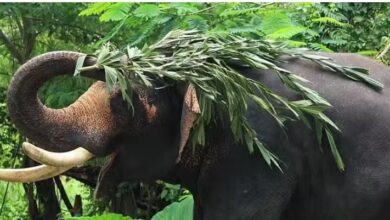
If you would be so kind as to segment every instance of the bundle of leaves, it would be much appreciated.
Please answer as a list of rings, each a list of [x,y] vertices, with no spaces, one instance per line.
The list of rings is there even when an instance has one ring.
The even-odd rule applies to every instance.
[[[245,145],[251,153],[258,150],[269,166],[274,165],[281,170],[280,161],[277,156],[270,151],[268,146],[262,141],[261,134],[257,134],[248,121],[246,113],[250,99],[260,108],[272,116],[283,130],[286,120],[300,120],[309,128],[313,127],[320,145],[324,133],[326,137],[339,170],[344,170],[344,164],[333,137],[333,132],[340,131],[336,124],[324,114],[325,110],[331,107],[330,103],[315,91],[304,85],[307,80],[279,66],[281,55],[288,55],[313,61],[334,72],[353,80],[360,81],[376,89],[381,89],[383,85],[369,77],[366,69],[341,66],[332,62],[329,58],[311,54],[305,50],[288,48],[283,45],[270,42],[266,40],[253,40],[234,35],[207,35],[195,30],[177,30],[169,33],[154,45],[146,45],[141,49],[134,47],[128,47],[122,51],[111,45],[104,45],[97,53],[97,61],[94,66],[82,67],[86,56],[80,57],[76,66],[75,75],[93,69],[104,69],[107,87],[110,92],[114,86],[119,86],[125,101],[132,107],[132,87],[141,85],[150,88],[154,88],[162,82],[168,86],[181,82],[190,83],[195,87],[199,99],[201,114],[194,124],[190,140],[192,146],[205,145],[206,135],[205,128],[217,118],[222,115],[227,115],[230,122],[230,127],[236,141]],[[301,99],[292,101],[276,94],[269,88],[262,83],[246,77],[232,67],[232,63],[252,68],[273,70],[285,86],[300,95]]]

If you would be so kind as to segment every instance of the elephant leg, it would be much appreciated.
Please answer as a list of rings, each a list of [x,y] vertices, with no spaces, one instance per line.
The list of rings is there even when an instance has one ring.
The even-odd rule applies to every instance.
[[[282,214],[286,208],[296,187],[296,179],[292,173],[287,169],[282,173],[274,169],[270,169],[258,155],[251,155],[246,152],[242,155],[247,160],[232,160],[220,161],[212,167],[207,167],[201,175],[198,185],[198,189],[195,210],[195,220],[213,220],[218,219],[231,220],[246,219],[279,220]],[[236,148],[243,149],[241,146]]]

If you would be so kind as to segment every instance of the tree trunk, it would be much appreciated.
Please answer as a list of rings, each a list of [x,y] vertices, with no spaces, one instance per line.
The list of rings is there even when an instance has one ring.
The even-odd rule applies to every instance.
[[[37,201],[41,204],[42,210],[39,210],[39,205],[38,207],[35,198],[34,200],[33,191],[33,187],[30,183],[27,187],[25,187],[29,204],[29,215],[32,220],[42,220],[40,219],[47,220],[56,219],[60,216],[61,212],[60,206],[55,192],[55,187],[53,179],[46,180],[35,183],[37,194]],[[38,164],[27,157],[25,157],[25,165],[30,166],[34,166]]]
[[[61,211],[59,203],[57,197],[55,193],[55,188],[53,179],[49,179],[44,181],[36,182],[37,191],[38,199],[42,204],[44,208],[43,209],[41,213],[42,219],[46,220],[53,219],[53,220],[57,219],[61,215]]]

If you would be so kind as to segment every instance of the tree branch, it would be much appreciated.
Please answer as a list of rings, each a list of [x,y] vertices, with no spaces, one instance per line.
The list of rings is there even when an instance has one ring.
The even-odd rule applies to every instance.
[[[75,197],[73,208],[73,212],[75,216],[81,216],[83,215],[82,200],[81,196],[77,194]]]
[[[22,16],[23,32],[22,30],[23,35],[22,36],[24,47],[23,62],[24,62],[30,57],[34,47],[35,46],[36,36],[35,30],[33,28],[33,23],[32,19],[24,16]]]
[[[389,52],[390,48],[390,41],[389,41],[385,48],[383,50],[377,57],[377,59],[383,59],[384,56]]]
[[[60,194],[61,197],[64,202],[64,203],[71,215],[72,216],[74,216],[74,211],[71,203],[69,199],[61,181],[58,175],[54,179],[56,185],[59,190]]]
[[[25,191],[27,197],[28,205],[28,215],[30,218],[31,219],[38,219],[39,215],[38,207],[36,201],[34,197],[33,188],[33,184],[29,183],[30,184],[23,184],[23,187]]]
[[[5,33],[0,28],[0,39],[4,44],[9,51],[15,59],[17,59],[20,64],[24,63],[23,62],[23,60],[22,55],[21,55],[16,47],[11,41]]]

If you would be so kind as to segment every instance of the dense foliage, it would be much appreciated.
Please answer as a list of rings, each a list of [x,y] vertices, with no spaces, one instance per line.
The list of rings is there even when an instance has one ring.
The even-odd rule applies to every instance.
[[[387,64],[390,60],[390,52],[385,52],[390,44],[390,4],[382,3],[369,4],[359,3],[325,3],[321,4],[303,3],[280,4],[274,3],[259,4],[255,3],[132,3],[56,4],[9,4],[0,4],[0,156],[0,163],[2,167],[20,166],[23,161],[18,147],[22,139],[10,122],[4,100],[10,78],[18,66],[34,55],[53,50],[71,50],[91,52],[99,48],[106,42],[112,42],[120,48],[129,44],[141,48],[146,44],[151,44],[175,29],[197,29],[206,33],[223,35],[236,34],[255,40],[263,37],[273,40],[286,40],[290,46],[308,47],[314,50],[342,52],[354,52],[373,57],[378,57]],[[169,203],[179,200],[181,194],[184,190],[179,187],[163,183],[151,185],[127,183],[119,186],[109,205],[93,202],[91,195],[92,188],[74,180],[70,181],[63,178],[65,189],[72,201],[76,194],[80,194],[83,199],[84,215],[92,215],[106,211],[124,212],[113,207],[115,202],[128,195],[135,195],[135,209],[131,217],[150,219],[154,213]],[[69,104],[81,94],[91,84],[89,80],[69,78],[52,79],[41,91],[42,99],[52,107],[61,107]],[[0,203],[4,197],[5,204],[1,204],[0,219],[25,219],[27,215],[27,201],[19,198],[25,198],[26,185],[8,184],[1,182],[0,187]],[[64,217],[70,217],[70,212],[61,203]],[[185,203],[175,203],[174,207],[182,208],[177,204],[192,205]],[[172,212],[173,208],[167,208],[168,212]]]

